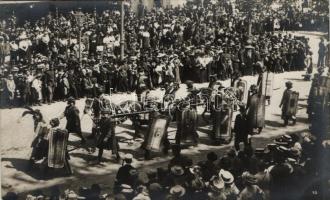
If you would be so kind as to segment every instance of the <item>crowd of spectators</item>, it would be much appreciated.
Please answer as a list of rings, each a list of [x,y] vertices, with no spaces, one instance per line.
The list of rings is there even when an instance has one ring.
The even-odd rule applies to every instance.
[[[260,200],[264,199],[277,200],[285,200],[300,199],[304,200],[317,199],[326,199],[330,194],[330,182],[329,175],[330,165],[328,157],[330,156],[330,140],[321,140],[308,133],[283,135],[275,139],[273,143],[268,144],[265,148],[256,148],[248,147],[238,152],[232,149],[220,156],[214,152],[208,153],[205,160],[194,163],[192,159],[182,154],[179,146],[174,145],[172,149],[174,157],[168,162],[168,168],[146,169],[135,169],[133,156],[129,154],[125,155],[123,165],[119,168],[114,185],[114,190],[109,194],[102,191],[102,186],[94,183],[90,188],[82,187],[77,191],[68,189],[64,192],[55,187],[51,190],[51,194],[45,194],[40,191],[26,196],[26,200],[39,199],[68,199],[72,200],[81,199],[99,200],[106,199],[124,200],[129,199],[141,200],[158,199],[194,199],[241,200]],[[3,200],[14,199],[14,193],[9,193]]]
[[[10,17],[2,25],[1,40],[1,106],[6,107],[30,105],[37,105],[65,100],[69,96],[77,98],[98,96],[99,93],[109,93],[111,87],[113,92],[132,92],[145,88],[151,89],[163,86],[167,82],[175,82],[180,83],[189,79],[196,82],[207,82],[210,75],[216,74],[218,79],[223,80],[229,78],[235,79],[240,76],[257,74],[260,65],[265,65],[267,69],[278,73],[293,70],[302,70],[305,66],[304,61],[306,56],[311,53],[306,41],[286,34],[276,35],[272,32],[265,32],[267,26],[264,22],[268,20],[269,14],[265,16],[257,12],[253,23],[259,25],[252,29],[252,35],[248,35],[248,19],[243,12],[238,11],[225,1],[221,1],[215,5],[211,2],[205,4],[204,8],[194,5],[189,5],[182,7],[161,9],[154,9],[136,14],[126,8],[125,23],[125,57],[120,59],[120,13],[116,11],[105,11],[101,13],[83,13],[81,21],[76,18],[76,12],[66,13],[50,13],[36,22],[28,21],[21,25],[17,25],[15,16]],[[82,44],[79,49],[80,31]],[[5,59],[10,57],[9,62]]]

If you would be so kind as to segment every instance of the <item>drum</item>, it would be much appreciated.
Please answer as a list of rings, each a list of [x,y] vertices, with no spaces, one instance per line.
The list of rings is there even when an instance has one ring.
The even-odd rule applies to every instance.
[[[246,104],[247,104],[248,94],[248,84],[246,80],[236,80],[234,84],[234,87],[236,90],[237,99]]]
[[[176,138],[177,142],[178,143],[189,146],[192,145],[196,145],[197,143],[198,138],[197,131],[197,112],[195,109],[191,108],[187,107],[189,108],[183,108],[183,110],[178,109],[177,112],[177,128],[178,126]]]
[[[225,105],[221,110],[218,110],[214,111],[213,128],[213,138],[217,144],[218,143],[221,142],[230,143],[232,136],[232,130],[231,126],[233,113],[233,109],[229,105]]]
[[[56,128],[58,129],[51,129],[49,136],[49,141],[48,160],[48,167],[55,168],[63,168],[64,166],[65,161],[66,157],[66,153],[68,138],[69,135],[67,130],[60,129]]]
[[[146,135],[145,142],[145,147],[147,150],[154,151],[158,152],[161,151],[163,145],[162,142],[165,137],[167,137],[167,129],[170,122],[170,117],[163,115],[159,115],[153,119],[148,134]]]
[[[253,94],[250,98],[248,106],[247,115],[248,126],[251,128],[263,128],[265,124],[265,96],[263,95]]]

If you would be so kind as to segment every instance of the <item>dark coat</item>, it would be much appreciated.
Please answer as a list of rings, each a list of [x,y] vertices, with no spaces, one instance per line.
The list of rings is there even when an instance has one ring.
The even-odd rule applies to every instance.
[[[287,117],[291,117],[287,115],[289,108],[289,106],[290,96],[292,92],[292,90],[288,89],[286,89],[283,94],[281,102],[280,106],[281,104],[282,106],[282,119],[285,119]]]
[[[236,141],[237,139],[240,142],[247,141],[248,136],[248,132],[247,130],[248,126],[247,125],[247,121],[246,117],[241,114],[238,114],[235,119],[234,129]]]
[[[67,120],[66,129],[67,129],[69,133],[81,133],[81,126],[80,122],[79,111],[77,107],[73,105],[74,106],[68,106],[65,108],[64,115],[65,116]]]
[[[121,184],[125,184],[132,185],[134,182],[134,178],[130,173],[131,170],[136,169],[130,165],[127,165],[127,164],[123,166],[119,168],[119,169],[116,176],[116,184],[121,185]]]
[[[110,118],[102,118],[100,121],[100,134],[101,134],[97,142],[97,147],[103,149],[112,150],[113,154],[117,154],[119,149],[119,145],[115,136],[115,122],[112,122]]]

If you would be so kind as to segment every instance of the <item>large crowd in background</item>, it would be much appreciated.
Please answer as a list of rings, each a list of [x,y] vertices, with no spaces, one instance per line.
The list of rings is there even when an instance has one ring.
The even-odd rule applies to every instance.
[[[204,8],[191,5],[181,8],[156,9],[136,14],[126,11],[125,24],[125,57],[120,59],[120,17],[119,12],[83,13],[83,22],[78,21],[73,13],[52,13],[36,22],[27,22],[20,26],[15,23],[15,17],[8,19],[0,37],[1,77],[1,106],[6,107],[33,105],[65,100],[69,96],[76,98],[95,97],[102,93],[119,92],[135,92],[143,88],[151,89],[161,87],[170,82],[180,83],[189,80],[200,83],[209,81],[210,76],[215,74],[218,80],[230,79],[234,80],[241,76],[258,74],[263,66],[268,70],[277,73],[306,69],[312,70],[312,53],[306,39],[294,37],[289,34],[268,32],[276,29],[297,30],[306,25],[300,19],[303,14],[292,14],[292,18],[282,19],[278,25],[269,16],[277,16],[272,11],[256,12],[254,24],[260,25],[252,28],[252,36],[248,35],[248,19],[241,13],[225,2],[220,2],[221,5],[205,4]],[[246,200],[256,199],[287,200],[300,199],[307,200],[330,196],[330,178],[323,175],[330,171],[330,140],[322,140],[308,133],[281,136],[263,148],[253,149],[250,145],[239,151],[231,149],[222,156],[214,152],[208,153],[204,161],[194,161],[191,157],[181,154],[180,146],[172,145],[173,158],[169,162],[167,168],[161,168],[145,170],[135,168],[133,155],[126,154],[116,176],[113,192],[105,195],[101,185],[93,184],[90,188],[82,187],[77,191],[68,189],[63,193],[59,187],[54,186],[49,194],[38,191],[26,196],[27,200],[38,199],[87,199],[91,200],[110,199],[120,200],[131,199],[139,200],[160,199],[182,200],[189,199]],[[329,67],[329,45],[323,38],[319,44],[317,68]],[[17,195],[10,192],[3,199],[18,199]],[[309,25],[323,22],[319,18]],[[82,44],[79,48],[79,34],[80,30]]]
[[[76,99],[84,97],[94,97],[102,93],[119,92],[133,92],[143,88],[151,89],[160,87],[169,82],[175,82],[180,83],[189,79],[199,83],[208,81],[210,75],[216,74],[218,79],[223,80],[230,78],[235,79],[243,75],[252,75],[257,74],[261,64],[273,72],[280,73],[285,71],[302,70],[311,64],[311,53],[307,41],[284,33],[278,35],[269,30],[270,23],[273,28],[278,26],[270,16],[279,14],[268,7],[260,7],[253,12],[252,35],[248,35],[248,25],[249,19],[243,11],[239,12],[239,5],[234,9],[233,5],[225,1],[221,1],[216,4],[206,0],[204,7],[193,5],[175,8],[157,9],[135,13],[131,12],[126,8],[126,12],[124,24],[125,34],[125,58],[120,58],[120,13],[116,11],[85,13],[78,19],[76,10],[69,13],[52,13],[34,22],[28,21],[19,26],[14,15],[2,23],[0,54],[1,60],[1,106],[6,107],[47,104],[57,101],[61,101],[72,95]],[[324,66],[324,62],[328,60],[327,43],[323,41],[322,48],[319,52],[319,66]],[[289,24],[281,23],[284,28],[295,29],[292,25],[298,18],[293,13]],[[78,43],[81,38],[81,47]]]
[[[207,154],[205,160],[195,162],[188,156],[181,154],[180,146],[172,145],[173,157],[166,168],[148,169],[138,169],[134,167],[134,157],[127,153],[123,159],[123,164],[118,170],[112,192],[102,190],[103,185],[93,184],[89,187],[81,187],[77,190],[68,189],[64,190],[56,186],[51,187],[47,192],[39,190],[25,196],[27,200],[63,199],[68,200],[86,199],[91,200],[111,199],[116,200],[148,200],[152,199],[165,200],[186,200],[190,199],[231,200],[299,200],[323,199],[330,195],[330,186],[329,177],[325,176],[330,169],[329,157],[330,153],[330,140],[321,140],[310,134],[305,133],[280,136],[263,148],[252,149],[251,145],[240,151],[229,150],[221,156],[212,151]],[[16,193],[9,193],[2,199],[17,199]]]

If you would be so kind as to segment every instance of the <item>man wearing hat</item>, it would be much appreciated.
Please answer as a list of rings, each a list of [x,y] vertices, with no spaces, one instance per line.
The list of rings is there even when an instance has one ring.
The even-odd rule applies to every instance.
[[[99,148],[98,157],[98,163],[102,162],[103,149],[112,150],[112,155],[116,155],[116,160],[119,161],[120,159],[119,150],[119,146],[117,138],[115,135],[115,128],[116,122],[111,119],[110,116],[112,111],[109,109],[103,109],[105,110],[101,110],[101,119],[99,123],[99,127],[101,134],[97,142],[97,147]]]
[[[73,97],[69,97],[67,101],[67,105],[63,114],[58,118],[61,119],[65,117],[66,117],[67,122],[66,127],[69,133],[76,133],[81,139],[81,143],[84,144],[85,142],[85,140],[83,136],[82,136],[80,119],[79,114],[79,110],[75,105],[75,100]]]
[[[227,199],[224,193],[223,194],[224,186],[224,182],[221,178],[217,176],[213,176],[210,180],[210,185],[209,183],[208,190],[209,190],[207,194],[208,198],[208,199],[213,200],[223,200]]]
[[[226,198],[235,199],[238,197],[239,191],[237,187],[234,182],[234,177],[229,171],[221,169],[219,173],[219,177],[224,181],[224,187],[223,192],[226,197]]]
[[[265,195],[263,191],[259,187],[257,184],[257,180],[255,176],[252,174],[248,172],[243,172],[242,177],[243,185],[244,183],[245,187],[241,192],[239,195],[238,199],[242,200],[259,199],[265,199]]]
[[[165,199],[184,199],[184,197],[186,193],[186,189],[180,185],[176,185],[172,187],[171,186],[169,193],[171,194]]]
[[[239,152],[240,148],[239,144],[242,142],[244,143],[244,147],[246,147],[249,145],[248,140],[248,133],[247,129],[248,127],[247,125],[246,110],[244,105],[241,105],[239,111],[241,112],[237,115],[236,115],[234,127],[235,139],[235,148],[237,152],[238,150]]]
[[[133,160],[133,155],[131,154],[125,154],[124,158],[123,159],[123,163],[121,167],[119,169],[116,176],[114,191],[115,193],[119,190],[121,185],[124,184],[130,185],[134,184],[137,173],[137,170],[131,165]]]
[[[217,169],[215,163],[217,161],[218,157],[216,153],[212,151],[207,154],[207,160],[203,162],[199,163],[199,166],[201,166],[202,177],[205,182],[206,180],[206,182],[210,180],[212,176],[217,175]]]
[[[255,57],[254,47],[250,44],[252,44],[252,41],[248,40],[247,43],[246,47],[245,45],[245,50],[241,56],[241,61],[243,69],[242,75],[253,75],[254,73],[254,71],[253,66],[256,61],[256,55]]]
[[[272,200],[286,200],[291,198],[288,198],[288,194],[292,194],[290,189],[292,183],[290,182],[292,179],[292,174],[291,176],[292,169],[291,165],[285,162],[288,155],[288,149],[282,146],[277,146],[274,151],[273,157],[275,164],[270,170],[269,175],[270,173],[270,196]]]
[[[293,85],[291,81],[288,81],[285,83],[286,87],[286,88],[282,96],[282,99],[280,104],[279,107],[282,108],[282,116],[281,116],[284,121],[284,126],[287,126],[290,119],[291,121],[292,119],[294,125],[296,121],[296,119],[294,115],[293,117],[290,113],[289,115],[288,113],[290,102],[290,97],[293,91],[291,90]]]

